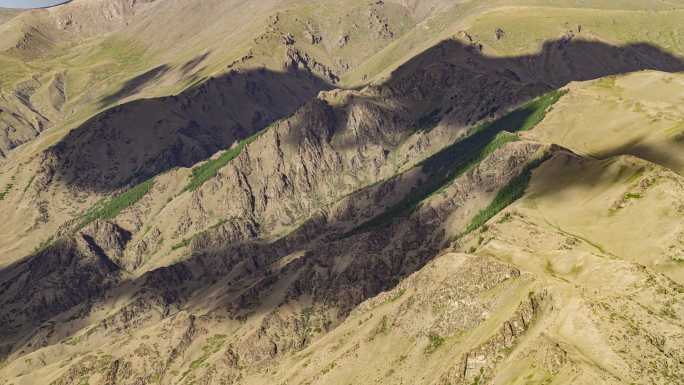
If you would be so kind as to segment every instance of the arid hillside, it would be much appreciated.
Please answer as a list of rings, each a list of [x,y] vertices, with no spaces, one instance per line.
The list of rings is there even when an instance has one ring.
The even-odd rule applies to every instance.
[[[78,0],[46,10],[0,11],[0,213],[0,385],[289,384],[684,384],[684,23],[684,1],[628,0],[313,1],[161,0],[132,1]]]

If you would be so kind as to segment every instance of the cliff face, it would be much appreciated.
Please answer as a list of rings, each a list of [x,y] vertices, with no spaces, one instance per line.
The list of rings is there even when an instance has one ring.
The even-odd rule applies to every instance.
[[[392,1],[304,4],[283,1],[190,3],[166,0],[150,2],[81,2],[46,12],[19,15],[51,39],[33,40],[0,56],[43,65],[29,83],[0,77],[18,91],[2,100],[6,158],[0,166],[0,251],[0,384],[286,384],[417,383],[424,384],[681,383],[683,301],[682,236],[681,124],[682,64],[677,55],[648,44],[606,44],[614,24],[588,24],[582,7],[504,7],[486,1],[462,3]],[[531,54],[521,48],[550,22],[513,23],[496,17],[503,9],[521,18],[537,8],[570,16]],[[622,4],[626,9],[585,11],[620,16],[632,27],[646,15],[667,21],[661,12]],[[228,10],[247,24],[242,28],[223,26]],[[78,66],[74,72],[47,68],[63,59]],[[76,48],[55,59],[50,50],[67,43]],[[226,40],[190,47],[221,31]],[[179,29],[159,34],[161,22],[179,22]],[[155,35],[132,38],[139,31],[158,31]],[[480,28],[496,24],[485,37]]]

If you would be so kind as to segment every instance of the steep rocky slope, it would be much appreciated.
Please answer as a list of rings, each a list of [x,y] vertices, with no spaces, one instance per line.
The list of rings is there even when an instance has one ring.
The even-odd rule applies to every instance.
[[[400,36],[401,31],[419,20],[411,18],[412,11],[397,5],[354,2],[347,3],[349,14],[340,13],[339,27],[356,31],[357,35],[342,47],[331,43],[332,37],[323,34],[312,40],[306,37],[313,29],[318,30],[331,14],[317,12],[306,5],[292,4],[289,9],[271,14],[267,11],[285,4],[265,3],[258,6],[225,2],[199,7],[196,22],[172,20],[187,11],[183,2],[170,1],[161,7],[132,15],[129,26],[66,48],[66,54],[41,56],[30,63],[50,70],[45,75],[34,75],[40,83],[63,67],[65,97],[60,115],[47,117],[41,126],[9,123],[7,129],[19,138],[9,143],[7,148],[30,140],[45,129],[54,127],[23,148],[13,152],[2,171],[18,184],[25,184],[43,191],[53,172],[69,183],[51,184],[47,196],[62,195],[48,200],[66,204],[53,212],[35,211],[35,216],[20,216],[7,233],[30,229],[38,231],[35,245],[12,243],[4,252],[19,256],[28,252],[57,231],[57,227],[107,194],[175,167],[190,166],[238,140],[246,138],[275,120],[289,114],[320,90],[329,89],[342,73],[353,68],[353,63],[339,65],[340,50],[353,50],[359,60]],[[195,44],[181,38],[165,45],[153,38],[162,29],[163,23],[181,25],[183,33],[194,36],[210,33],[225,36],[225,45],[214,38]],[[392,24],[401,22],[390,36],[362,39],[377,18]],[[229,10],[233,20],[244,20],[246,28],[235,28],[219,22]],[[30,204],[39,209],[45,199],[34,195]],[[23,64],[8,82],[25,75]],[[35,105],[41,90],[27,97]],[[8,108],[7,115],[16,118],[22,116]],[[361,14],[369,23],[356,26]],[[150,19],[152,10],[160,11],[158,18]],[[159,28],[153,35],[142,30],[151,28]],[[102,142],[102,132],[107,132],[108,142]],[[41,169],[46,178],[34,177]],[[145,119],[140,120],[140,110],[145,110]],[[217,22],[212,25],[201,14]],[[20,63],[7,54],[6,59]],[[15,168],[19,164],[27,165],[21,169]]]
[[[18,105],[6,98],[7,110],[35,107],[23,116],[46,111],[41,94],[55,103],[42,128],[7,147],[0,175],[0,207],[6,215],[0,228],[0,384],[326,384],[409,383],[432,384],[679,384],[684,376],[684,285],[680,221],[683,196],[679,131],[684,83],[676,25],[672,35],[624,34],[650,16],[669,23],[680,13],[677,2],[593,2],[591,11],[584,2],[406,1],[349,2],[332,9],[333,2],[187,2],[171,0],[111,3],[82,0],[47,12],[23,13],[0,26],[10,26],[18,16],[53,39],[54,46],[30,41],[24,54],[10,48],[0,60],[42,64],[11,79],[35,75],[35,90]],[[45,91],[43,81],[71,59],[82,65],[54,85],[64,93]],[[229,10],[246,25],[233,28],[222,24]],[[159,25],[175,22],[183,28],[159,36]],[[87,25],[82,15],[102,16],[106,22]],[[50,51],[69,44],[68,54],[54,58]],[[58,34],[52,21],[73,18]],[[604,22],[614,16],[630,28]],[[90,51],[86,59],[64,58]],[[191,11],[206,18],[184,19]]]

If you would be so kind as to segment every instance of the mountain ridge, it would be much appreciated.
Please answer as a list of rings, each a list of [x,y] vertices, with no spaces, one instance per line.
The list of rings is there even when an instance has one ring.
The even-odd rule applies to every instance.
[[[648,13],[643,2],[595,2],[591,11],[572,1],[510,3],[505,1],[435,2],[386,1],[345,3],[333,11],[327,2],[201,3],[159,0],[125,9],[113,23],[95,27],[84,41],[54,34],[74,45],[70,54],[88,53],[81,67],[46,89],[44,67],[33,68],[36,80],[15,94],[22,106],[41,110],[46,95],[74,113],[48,119],[52,125],[8,152],[0,166],[0,205],[7,216],[0,226],[0,384],[328,384],[369,383],[480,384],[677,384],[684,375],[682,342],[684,285],[680,138],[684,82],[678,32],[642,34],[638,26],[649,17],[662,22],[654,30],[667,29],[678,16],[675,8]],[[194,13],[208,17],[201,29],[194,18],[160,40],[158,52],[149,52],[150,35],[137,40],[123,38],[160,24],[143,24],[155,9],[163,22]],[[45,13],[27,13],[23,18],[73,17],[76,27],[88,12],[108,12],[99,1],[78,1]],[[58,64],[41,42],[28,42],[31,63]],[[87,72],[107,75],[79,97],[69,94]],[[187,46],[219,31],[238,46],[219,49],[215,38],[190,50]],[[233,32],[220,24],[229,8],[246,24]],[[170,45],[168,39],[189,30],[195,34]],[[0,60],[17,60],[17,49],[0,53]],[[625,22],[618,27],[606,21],[616,17]]]

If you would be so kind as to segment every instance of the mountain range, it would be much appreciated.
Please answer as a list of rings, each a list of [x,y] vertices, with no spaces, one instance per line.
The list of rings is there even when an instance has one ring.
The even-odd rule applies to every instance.
[[[0,289],[0,385],[293,384],[541,384],[684,384],[684,23],[684,0],[76,0],[53,8],[0,11]]]

